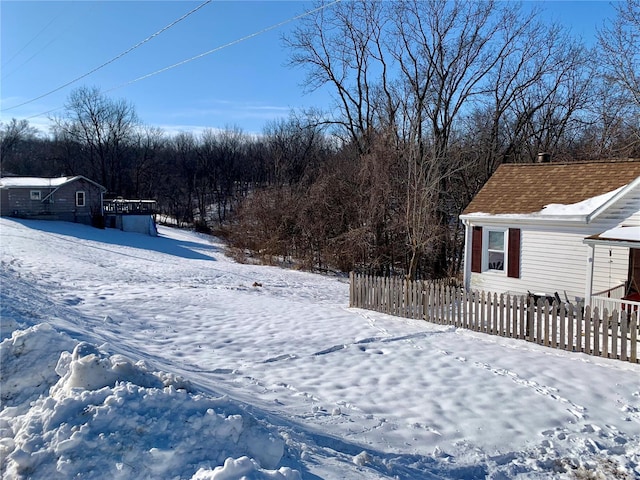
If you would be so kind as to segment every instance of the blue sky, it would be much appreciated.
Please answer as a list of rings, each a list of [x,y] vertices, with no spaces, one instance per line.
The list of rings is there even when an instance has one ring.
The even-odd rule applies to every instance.
[[[47,115],[59,114],[70,92],[81,85],[97,86],[110,97],[131,102],[143,123],[161,127],[170,132],[217,128],[238,127],[249,133],[259,133],[268,121],[289,116],[289,111],[313,106],[323,108],[330,104],[329,92],[304,93],[304,71],[287,67],[289,51],[284,48],[281,39],[296,23],[291,22],[162,73],[125,86],[130,81],[276,25],[312,8],[311,1],[212,1],[176,25],[114,62],[87,77],[52,94],[19,107],[11,108],[45,94],[105,63],[192,10],[205,1],[59,1],[1,0],[0,5],[0,121],[5,122],[13,118],[28,118],[32,125],[46,131]],[[539,5],[546,9],[545,18],[566,24],[587,42],[592,42],[596,27],[614,14],[609,1],[530,1],[524,5]]]

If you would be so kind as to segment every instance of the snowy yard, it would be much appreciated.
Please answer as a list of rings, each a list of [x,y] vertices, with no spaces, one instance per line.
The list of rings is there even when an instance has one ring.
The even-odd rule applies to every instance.
[[[160,227],[159,238],[58,222],[4,220],[0,219],[1,282],[1,371],[0,454],[3,479],[42,478],[329,479],[640,478],[640,365],[555,350],[527,343],[348,307],[348,279],[236,263],[225,257],[221,243],[195,233]]]

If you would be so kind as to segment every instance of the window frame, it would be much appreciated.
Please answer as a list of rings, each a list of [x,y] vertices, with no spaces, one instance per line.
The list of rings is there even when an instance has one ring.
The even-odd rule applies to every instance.
[[[508,234],[509,228],[483,227],[482,270],[482,272],[489,272],[506,276],[508,269],[508,251],[509,247],[508,242]],[[489,237],[492,232],[502,234],[503,241],[502,250],[490,249],[489,246]],[[502,263],[502,268],[498,269],[494,268],[490,268],[489,260],[489,256],[491,252],[501,253],[503,258]]]
[[[41,201],[42,199],[42,194],[41,190],[30,190],[30,200],[35,201]]]
[[[76,207],[85,207],[86,205],[86,192],[84,191],[76,191],[75,194],[75,203]],[[82,202],[80,202],[80,197],[82,200]]]

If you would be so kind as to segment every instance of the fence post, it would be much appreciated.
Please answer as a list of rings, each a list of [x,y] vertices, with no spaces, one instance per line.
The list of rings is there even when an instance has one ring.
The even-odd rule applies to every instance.
[[[447,315],[446,322],[447,325],[453,325],[455,322],[455,311],[454,298],[454,293],[453,289],[451,285],[446,285],[446,317]]]
[[[538,300],[537,304],[536,313],[536,323],[534,336],[535,342],[539,344],[543,344],[544,339],[543,328],[542,329],[543,322],[544,308],[544,304],[542,300]]]
[[[558,324],[558,306],[556,302],[553,302],[551,309],[551,346],[556,349],[558,345],[557,322]]]
[[[582,337],[579,330],[583,327],[584,329],[584,341],[582,347],[577,351],[582,351],[588,354],[592,353],[591,352],[591,341],[592,319],[593,313],[590,306],[584,308],[583,321],[578,323],[578,330],[577,334],[578,342],[581,342]]]
[[[519,301],[520,305],[519,314],[519,323],[518,338],[525,340],[526,336],[525,334],[526,330],[525,326],[527,323],[527,319],[528,315],[527,314],[526,301],[526,297],[520,295]]]
[[[441,283],[441,324],[446,326],[448,319],[448,300],[447,296],[448,290],[447,286],[443,283]]]
[[[468,316],[470,312],[468,301],[469,301],[469,292],[463,287],[461,291],[462,295],[461,304],[462,309],[461,328],[468,328],[468,320],[469,320]]]
[[[542,343],[546,346],[549,346],[550,342],[549,341],[550,319],[550,306],[548,300],[545,300],[543,306],[544,310],[543,323],[543,339]]]
[[[455,292],[457,313],[456,326],[458,328],[464,328],[464,310],[465,294],[466,290],[462,287],[455,287]]]
[[[476,319],[476,331],[486,332],[486,318],[487,294],[483,291],[479,291],[479,300],[480,298],[479,306],[478,315]]]
[[[497,295],[495,292],[492,297],[489,293],[487,300],[491,305],[487,307],[487,332],[491,334],[497,334],[498,323],[498,319],[500,314],[499,309],[501,308],[502,300],[502,293],[499,301]]]
[[[487,296],[483,290],[480,295],[480,314],[479,321],[477,325],[477,331],[486,332],[486,324]]]
[[[378,293],[377,289],[378,285],[378,277],[371,275],[370,278],[371,300],[371,310],[376,311],[378,310]]]
[[[526,335],[527,341],[533,342],[535,339],[534,331],[535,307],[535,303],[533,297],[527,297],[527,316],[526,323],[527,321],[526,331]]]
[[[513,314],[511,310],[511,295],[507,294],[505,301],[504,310],[504,318],[500,316],[500,323],[504,323],[502,326],[503,330],[502,331],[502,336],[508,338],[511,336],[511,321]]]
[[[565,305],[564,303],[561,303],[559,312],[560,328],[560,336],[559,341],[561,349],[566,350],[566,334],[565,330],[566,330],[567,317]]]
[[[401,295],[402,291],[401,284],[401,278],[395,277],[393,281],[393,285],[394,307],[394,314],[401,317]]]
[[[423,300],[423,314],[424,320],[429,322],[431,321],[430,312],[430,305],[431,285],[427,282],[425,282],[424,285],[425,294]]]
[[[628,360],[628,350],[627,346],[628,340],[628,329],[630,318],[630,313],[625,310],[620,312],[620,324],[621,330],[620,338],[621,336],[620,353],[620,359],[626,361]]]
[[[435,282],[430,285],[430,318],[432,323],[438,323],[438,307],[437,296],[438,294],[437,289],[437,285]]]
[[[440,295],[438,282],[434,282],[432,286],[433,290],[432,303],[431,309],[432,315],[432,323],[438,324],[440,320],[440,300],[439,295]]]
[[[605,308],[602,315],[601,320],[601,330],[598,334],[601,335],[600,345],[601,351],[601,357],[609,357],[609,340],[608,336],[609,328],[609,323],[610,323],[608,310]]]
[[[349,308],[353,307],[353,271],[352,271],[350,272],[349,273]]]
[[[518,314],[519,308],[518,299],[516,295],[511,296],[512,308],[511,317],[510,338],[517,338],[518,326]]]
[[[638,363],[638,354],[637,350],[638,344],[638,312],[637,311],[630,313],[629,329],[630,333],[630,354],[629,361],[633,363]]]
[[[592,318],[593,322],[592,328],[593,334],[593,340],[592,344],[593,348],[593,356],[600,356],[601,349],[600,342],[600,324],[601,320],[600,317],[600,313],[597,307],[594,307]]]
[[[413,318],[413,287],[414,281],[412,280],[407,280],[406,285],[406,294],[405,298],[407,299],[407,310],[406,317],[409,318]]]
[[[577,321],[577,311],[574,307],[573,304],[569,304],[568,315],[567,338],[567,350],[572,351],[574,350],[574,335],[573,337],[574,329],[574,321]]]
[[[494,321],[494,323],[497,323],[496,335],[500,336],[504,336],[505,315],[507,314],[508,304],[509,303],[505,303],[505,299],[504,294],[500,294],[499,307],[500,312],[499,317],[499,321]]]
[[[609,357],[614,359],[618,358],[618,324],[619,326],[618,317],[618,311],[614,309],[612,316],[610,325],[611,327],[611,344],[610,353]]]
[[[368,274],[363,276],[362,282],[363,290],[363,296],[362,300],[364,309],[368,309],[369,307],[369,297],[370,293],[369,284],[369,276]]]

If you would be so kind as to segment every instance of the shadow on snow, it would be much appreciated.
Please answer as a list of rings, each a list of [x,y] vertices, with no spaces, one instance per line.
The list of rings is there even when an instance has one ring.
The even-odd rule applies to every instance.
[[[100,229],[85,225],[68,222],[44,220],[28,220],[11,218],[6,220],[18,223],[30,229],[76,238],[80,240],[92,241],[162,253],[186,259],[216,261],[213,254],[221,251],[216,246],[164,237],[160,234],[156,237],[140,233],[126,232],[116,229]],[[200,252],[205,250],[207,253]]]

